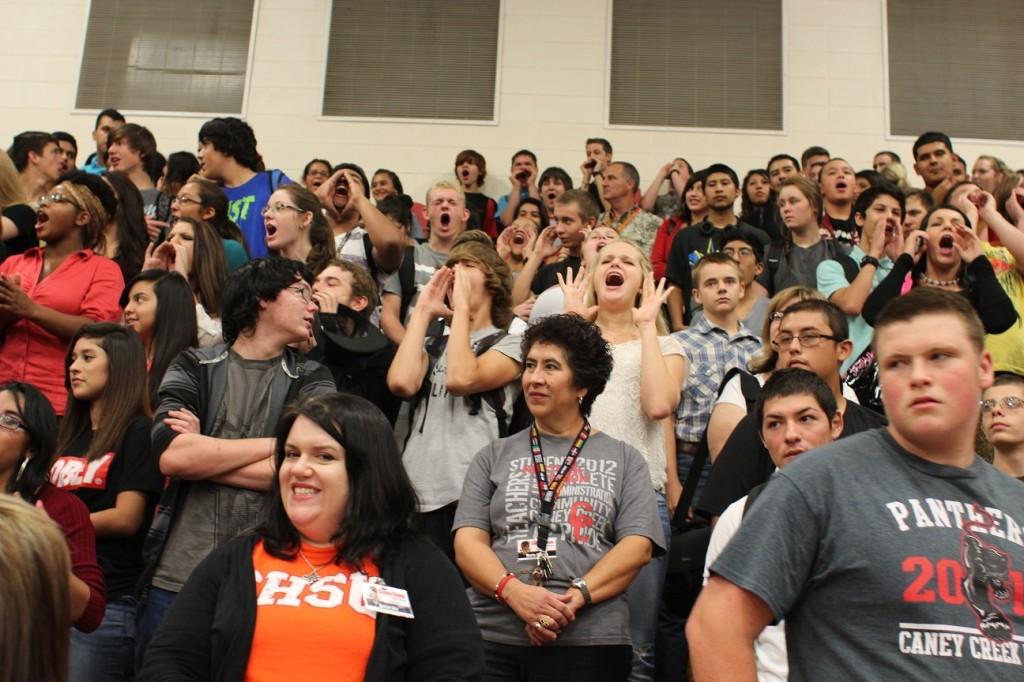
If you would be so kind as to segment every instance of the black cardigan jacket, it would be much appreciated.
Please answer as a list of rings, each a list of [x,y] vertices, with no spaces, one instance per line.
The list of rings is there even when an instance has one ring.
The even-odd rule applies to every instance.
[[[375,637],[366,672],[367,682],[407,680],[421,682],[436,680],[470,681],[483,679],[483,645],[479,628],[456,570],[440,550],[426,540],[414,539],[403,541],[396,555],[378,568],[386,584],[408,590],[416,618],[408,619],[378,614],[375,627]],[[256,596],[252,551],[259,537],[247,534],[213,551],[196,569],[179,594],[147,650],[138,682],[241,681],[245,675],[256,619]]]

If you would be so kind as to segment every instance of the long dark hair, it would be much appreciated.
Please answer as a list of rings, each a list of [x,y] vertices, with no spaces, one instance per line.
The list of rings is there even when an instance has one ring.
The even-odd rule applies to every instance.
[[[144,211],[144,203],[141,193],[134,184],[124,173],[105,171],[102,176],[109,182],[117,197],[118,203],[115,215],[117,226],[116,232],[118,243],[118,248],[114,258],[126,273],[133,274],[140,271],[148,242],[148,236]]]
[[[244,235],[239,226],[228,218],[229,202],[227,196],[221,187],[215,183],[197,175],[193,175],[183,184],[191,184],[196,186],[202,208],[211,208],[215,213],[206,220],[215,229],[222,239],[228,239],[237,241],[242,244],[248,255],[249,251]]]
[[[39,390],[30,384],[19,382],[0,383],[0,393],[9,392],[13,395],[17,414],[28,437],[24,448],[15,465],[16,469],[9,478],[4,493],[17,494],[29,504],[35,504],[40,489],[48,480],[53,457],[56,450],[57,427],[57,418],[51,403]]]
[[[752,169],[746,175],[743,181],[741,196],[741,210],[740,221],[761,229],[770,234],[773,238],[780,234],[776,218],[778,197],[774,188],[770,188],[767,202],[762,205],[755,205],[747,192],[747,185],[750,179],[755,175],[763,177],[770,184],[770,178],[768,172],[762,169]]]
[[[344,449],[344,463],[348,477],[349,493],[340,525],[331,538],[336,548],[335,562],[358,568],[365,559],[377,563],[391,555],[401,541],[412,534],[417,498],[401,460],[401,455],[390,424],[381,410],[364,398],[343,393],[306,397],[287,409],[278,422],[275,434],[274,462],[278,477],[285,454],[286,441],[297,418],[301,416],[311,421],[333,438]],[[299,548],[300,536],[287,514],[282,501],[280,481],[272,485],[264,511],[264,522],[257,531],[270,555],[284,559],[294,559]]]
[[[183,223],[189,224],[193,230],[193,255],[190,267],[189,282],[199,301],[211,317],[217,317],[221,308],[221,296],[228,274],[228,268],[222,240],[210,223],[190,218],[180,218],[176,224]]]
[[[116,448],[134,419],[141,416],[149,416],[145,352],[141,339],[133,330],[113,323],[102,322],[84,325],[71,339],[65,359],[65,384],[67,391],[67,408],[61,423],[57,441],[58,451],[63,452],[81,434],[92,430],[90,411],[91,401],[77,399],[71,391],[69,368],[76,343],[83,338],[97,341],[106,354],[108,363],[108,378],[102,393],[102,408],[101,418],[84,458],[91,461]]]
[[[680,200],[680,208],[677,215],[682,220],[684,225],[688,226],[693,224],[693,215],[686,201],[686,196],[696,183],[700,182],[702,187],[707,174],[702,170],[694,173],[690,175],[685,184]]]
[[[153,282],[153,294],[157,300],[157,307],[150,345],[150,362],[148,384],[149,405],[155,408],[158,403],[158,389],[165,373],[171,363],[181,351],[198,346],[198,333],[194,294],[188,282],[177,272],[153,269],[142,272],[131,280],[125,289],[120,303],[123,309],[127,303],[130,293],[135,284],[142,282]]]

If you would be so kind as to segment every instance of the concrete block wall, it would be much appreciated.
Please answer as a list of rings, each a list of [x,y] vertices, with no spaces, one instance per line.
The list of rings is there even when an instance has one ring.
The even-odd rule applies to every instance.
[[[489,176],[485,190],[494,197],[507,191],[509,156],[523,146],[537,152],[541,167],[558,164],[578,179],[584,139],[593,135],[611,139],[618,159],[631,161],[639,168],[644,187],[663,162],[682,154],[697,168],[717,160],[731,164],[741,175],[750,168],[763,166],[772,154],[785,151],[797,156],[809,145],[821,144],[850,161],[856,169],[867,168],[875,151],[891,148],[909,160],[912,140],[888,136],[886,126],[884,0],[784,0],[784,131],[778,133],[610,128],[605,124],[610,0],[504,0],[496,125],[327,120],[319,116],[330,0],[257,0],[257,20],[245,117],[253,125],[266,163],[297,177],[306,161],[314,156],[359,163],[370,173],[378,167],[391,168],[400,174],[407,191],[419,200],[431,181],[450,174],[456,152],[474,147],[488,158]],[[88,0],[0,0],[0,145],[24,129],[68,130],[80,139],[80,161],[92,150],[91,133],[95,112],[75,112],[73,108],[88,8]],[[206,117],[130,113],[128,119],[150,127],[164,153],[196,147],[196,132]],[[1015,168],[1024,167],[1024,144],[997,141],[955,144],[970,164],[979,153],[996,153]]]

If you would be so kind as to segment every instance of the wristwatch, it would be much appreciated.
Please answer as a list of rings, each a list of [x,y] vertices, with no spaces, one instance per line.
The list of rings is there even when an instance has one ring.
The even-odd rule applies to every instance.
[[[571,581],[571,587],[578,589],[583,597],[585,606],[589,606],[592,602],[591,595],[586,580],[583,578],[576,578]]]
[[[878,259],[870,255],[866,255],[861,259],[860,264],[862,268],[867,265],[872,265],[877,268],[881,265]]]

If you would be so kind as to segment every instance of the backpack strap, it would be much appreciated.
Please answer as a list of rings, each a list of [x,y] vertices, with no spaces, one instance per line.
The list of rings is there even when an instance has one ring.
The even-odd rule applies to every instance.
[[[742,516],[745,518],[753,503],[760,495],[764,490],[767,482],[764,482],[751,489],[748,494],[744,503],[743,512]]]

